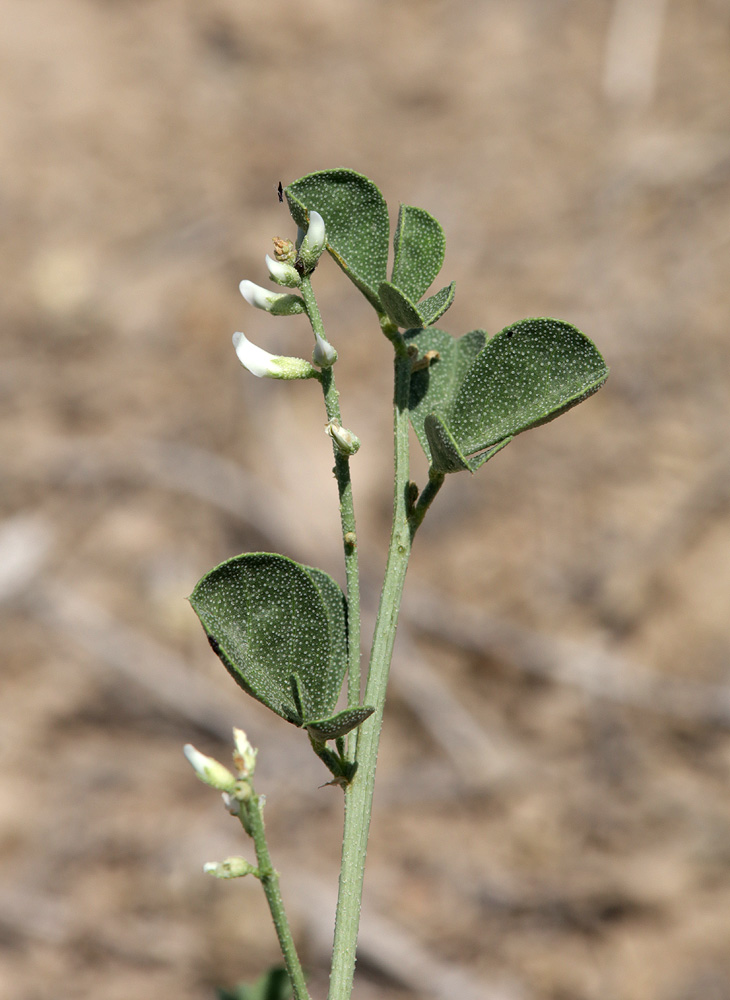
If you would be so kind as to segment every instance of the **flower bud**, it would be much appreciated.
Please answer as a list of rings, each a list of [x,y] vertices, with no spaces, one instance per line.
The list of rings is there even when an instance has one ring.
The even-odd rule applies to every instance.
[[[238,332],[233,335],[233,343],[238,357],[242,364],[255,376],[282,379],[305,379],[320,376],[310,363],[301,358],[281,356],[275,356],[250,342],[243,333]]]
[[[281,261],[273,259],[268,255],[265,256],[266,263],[272,280],[278,284],[287,287],[297,287],[301,284],[301,279],[298,273],[291,263]]]
[[[326,426],[325,433],[332,438],[339,452],[344,455],[350,456],[355,454],[360,448],[360,440],[350,431],[342,427],[336,421],[332,420]]]
[[[309,226],[299,248],[299,256],[308,272],[313,270],[326,246],[326,233],[324,220],[318,212],[311,210],[309,214]]]
[[[222,791],[232,792],[236,785],[236,779],[226,767],[213,758],[203,754],[190,744],[185,744],[184,753],[200,780],[209,785]]]
[[[293,315],[304,312],[305,308],[303,300],[297,296],[284,293],[277,293],[266,289],[248,280],[244,280],[239,283],[239,288],[243,296],[250,305],[276,315]]]
[[[241,811],[241,802],[232,795],[227,792],[223,792],[222,795],[223,802],[227,812],[233,816],[239,816]]]
[[[204,872],[220,879],[228,879],[240,877],[251,874],[259,876],[259,872],[257,868],[242,857],[238,856],[232,856],[219,863],[213,862],[206,863],[203,867]]]
[[[313,363],[321,368],[327,368],[332,366],[337,360],[338,356],[337,352],[333,346],[315,331],[315,338],[316,342],[312,358]]]
[[[244,731],[234,726],[233,733],[235,748],[233,759],[240,778],[250,778],[254,772],[258,750],[252,747]]]

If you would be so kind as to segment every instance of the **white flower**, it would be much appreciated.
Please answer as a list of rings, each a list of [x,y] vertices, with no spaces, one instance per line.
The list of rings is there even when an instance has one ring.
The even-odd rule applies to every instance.
[[[314,364],[322,368],[327,368],[332,366],[337,360],[338,356],[337,352],[333,346],[315,331],[315,337],[316,343],[312,358]]]
[[[309,362],[300,358],[281,356],[275,356],[250,342],[242,332],[236,332],[233,336],[233,344],[237,355],[242,364],[255,376],[282,379],[304,379],[318,376],[317,372]]]
[[[326,232],[324,220],[318,212],[311,210],[309,214],[309,226],[299,248],[299,256],[309,270],[313,269],[326,246]]]
[[[245,732],[239,728],[233,727],[233,734],[235,747],[234,758],[234,762],[241,778],[250,778],[254,772],[258,750],[253,747],[248,739]]]
[[[200,779],[205,783],[222,791],[232,792],[236,786],[236,780],[232,773],[223,765],[213,758],[203,754],[190,744],[186,744],[184,748],[184,754]]]
[[[240,292],[250,305],[276,315],[292,315],[305,312],[304,303],[300,297],[285,293],[277,293],[264,288],[249,280],[242,280],[239,285]]]
[[[301,279],[298,273],[291,263],[281,261],[273,259],[267,254],[265,259],[271,278],[278,284],[287,287],[297,287],[301,284]]]

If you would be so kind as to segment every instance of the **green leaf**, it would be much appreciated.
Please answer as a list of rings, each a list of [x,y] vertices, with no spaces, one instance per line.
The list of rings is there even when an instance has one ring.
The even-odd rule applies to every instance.
[[[468,468],[472,472],[504,447],[517,433],[550,421],[597,391],[607,378],[609,371],[602,357],[591,341],[575,327],[554,319],[528,319],[507,327],[488,341],[469,366],[455,393],[451,382],[440,400],[428,386],[425,393],[426,405],[416,399],[415,412],[419,418],[425,411],[422,424],[436,471],[451,472]]]
[[[381,282],[378,290],[382,308],[388,316],[390,320],[398,326],[404,328],[421,327],[425,325],[417,308],[400,289],[390,282]]]
[[[528,319],[509,326],[489,340],[470,368],[455,398],[447,418],[451,431],[463,452],[468,455],[485,449],[508,437],[551,420],[597,391],[608,376],[608,369],[602,357],[591,341],[574,326],[554,319]]]
[[[272,968],[261,977],[252,985],[240,983],[233,990],[217,989],[218,1000],[291,1000],[293,995],[290,978],[285,968]]]
[[[248,693],[288,721],[298,726],[306,725],[309,720],[329,719],[335,706],[347,666],[346,603],[339,586],[321,570],[303,566],[281,555],[262,553],[252,553],[235,557],[219,565],[198,582],[190,599],[215,651],[238,684]]]
[[[450,285],[446,286],[432,296],[421,301],[417,307],[422,319],[422,326],[429,326],[441,317],[450,307],[453,302],[455,295],[455,282],[451,282]]]
[[[462,454],[461,450],[446,426],[435,414],[429,414],[424,421],[424,425],[431,457],[431,465],[437,472],[448,473],[469,470],[468,459]]]
[[[406,329],[427,327],[442,315],[449,308],[453,301],[455,293],[455,282],[428,298],[417,304],[413,303],[400,289],[390,282],[384,282],[378,287],[379,294],[384,310],[390,319],[398,326]]]
[[[307,723],[306,728],[313,738],[322,742],[343,736],[360,725],[374,712],[374,707],[361,706],[353,709],[346,709],[330,718]]]
[[[390,225],[386,203],[380,191],[371,180],[351,170],[341,168],[316,172],[305,176],[288,185],[285,190],[291,213],[298,226],[306,230],[310,211],[315,210],[324,218],[326,230],[327,248],[338,264],[380,313],[383,309],[378,297],[378,286],[386,279]]]
[[[417,302],[423,296],[437,276],[443,264],[445,249],[445,239],[442,227],[435,218],[425,210],[401,204],[394,239],[394,259],[390,281],[412,302]]]
[[[407,342],[416,345],[421,359],[428,351],[437,351],[439,356],[429,367],[414,371],[411,379],[410,396],[410,416],[413,427],[427,456],[431,462],[431,452],[424,423],[428,414],[436,412],[445,413],[449,410],[470,366],[485,344],[486,338],[484,331],[476,330],[466,334],[457,340],[445,331],[434,327],[407,332],[404,336]]]

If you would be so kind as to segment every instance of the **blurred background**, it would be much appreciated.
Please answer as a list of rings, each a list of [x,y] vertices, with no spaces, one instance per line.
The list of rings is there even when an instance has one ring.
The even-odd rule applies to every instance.
[[[0,0],[0,484],[0,613],[2,624],[0,815],[0,996],[11,1000],[212,999],[217,987],[256,977],[279,958],[260,886],[251,879],[221,884],[201,874],[203,862],[252,850],[216,795],[196,780],[181,754],[185,741],[227,760],[233,723],[260,745],[258,790],[266,792],[271,846],[315,998],[325,996],[341,831],[341,796],[301,734],[244,696],[211,653],[185,596],[208,568],[242,550],[277,550],[342,577],[331,454],[316,384],[259,382],[238,365],[230,341],[237,328],[274,353],[309,355],[312,336],[303,318],[277,319],[248,308],[236,289],[241,277],[264,283],[271,237],[294,235],[276,186],[323,167],[352,166],[380,185],[395,219],[399,201],[429,209],[447,232],[444,281],[457,280],[457,301],[439,324],[454,334],[548,314],[573,322],[595,340],[613,369],[606,388],[558,421],[519,438],[475,477],[451,476],[418,537],[384,725],[355,1000],[725,1000],[730,997],[730,481],[728,444],[730,347],[730,4],[725,0],[308,0]],[[353,466],[367,607],[376,605],[390,519],[391,353],[367,304],[328,258],[314,280],[327,330],[336,347],[344,420],[363,440]]]

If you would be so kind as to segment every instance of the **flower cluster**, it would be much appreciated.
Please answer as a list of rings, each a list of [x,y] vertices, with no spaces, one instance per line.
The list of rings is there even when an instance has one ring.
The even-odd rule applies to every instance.
[[[319,378],[318,369],[331,367],[337,359],[337,350],[315,329],[315,344],[311,364],[300,358],[274,355],[255,345],[240,331],[233,335],[234,348],[241,363],[255,376],[282,379],[298,379]],[[266,254],[266,263],[271,280],[279,286],[294,289],[300,287],[303,279],[313,271],[326,246],[326,229],[322,215],[313,210],[309,214],[309,225],[306,233],[301,233],[296,247],[290,240],[274,238],[274,258]],[[269,290],[249,280],[242,280],[239,286],[241,293],[248,304],[278,316],[296,315],[308,311],[304,299],[294,294]]]

